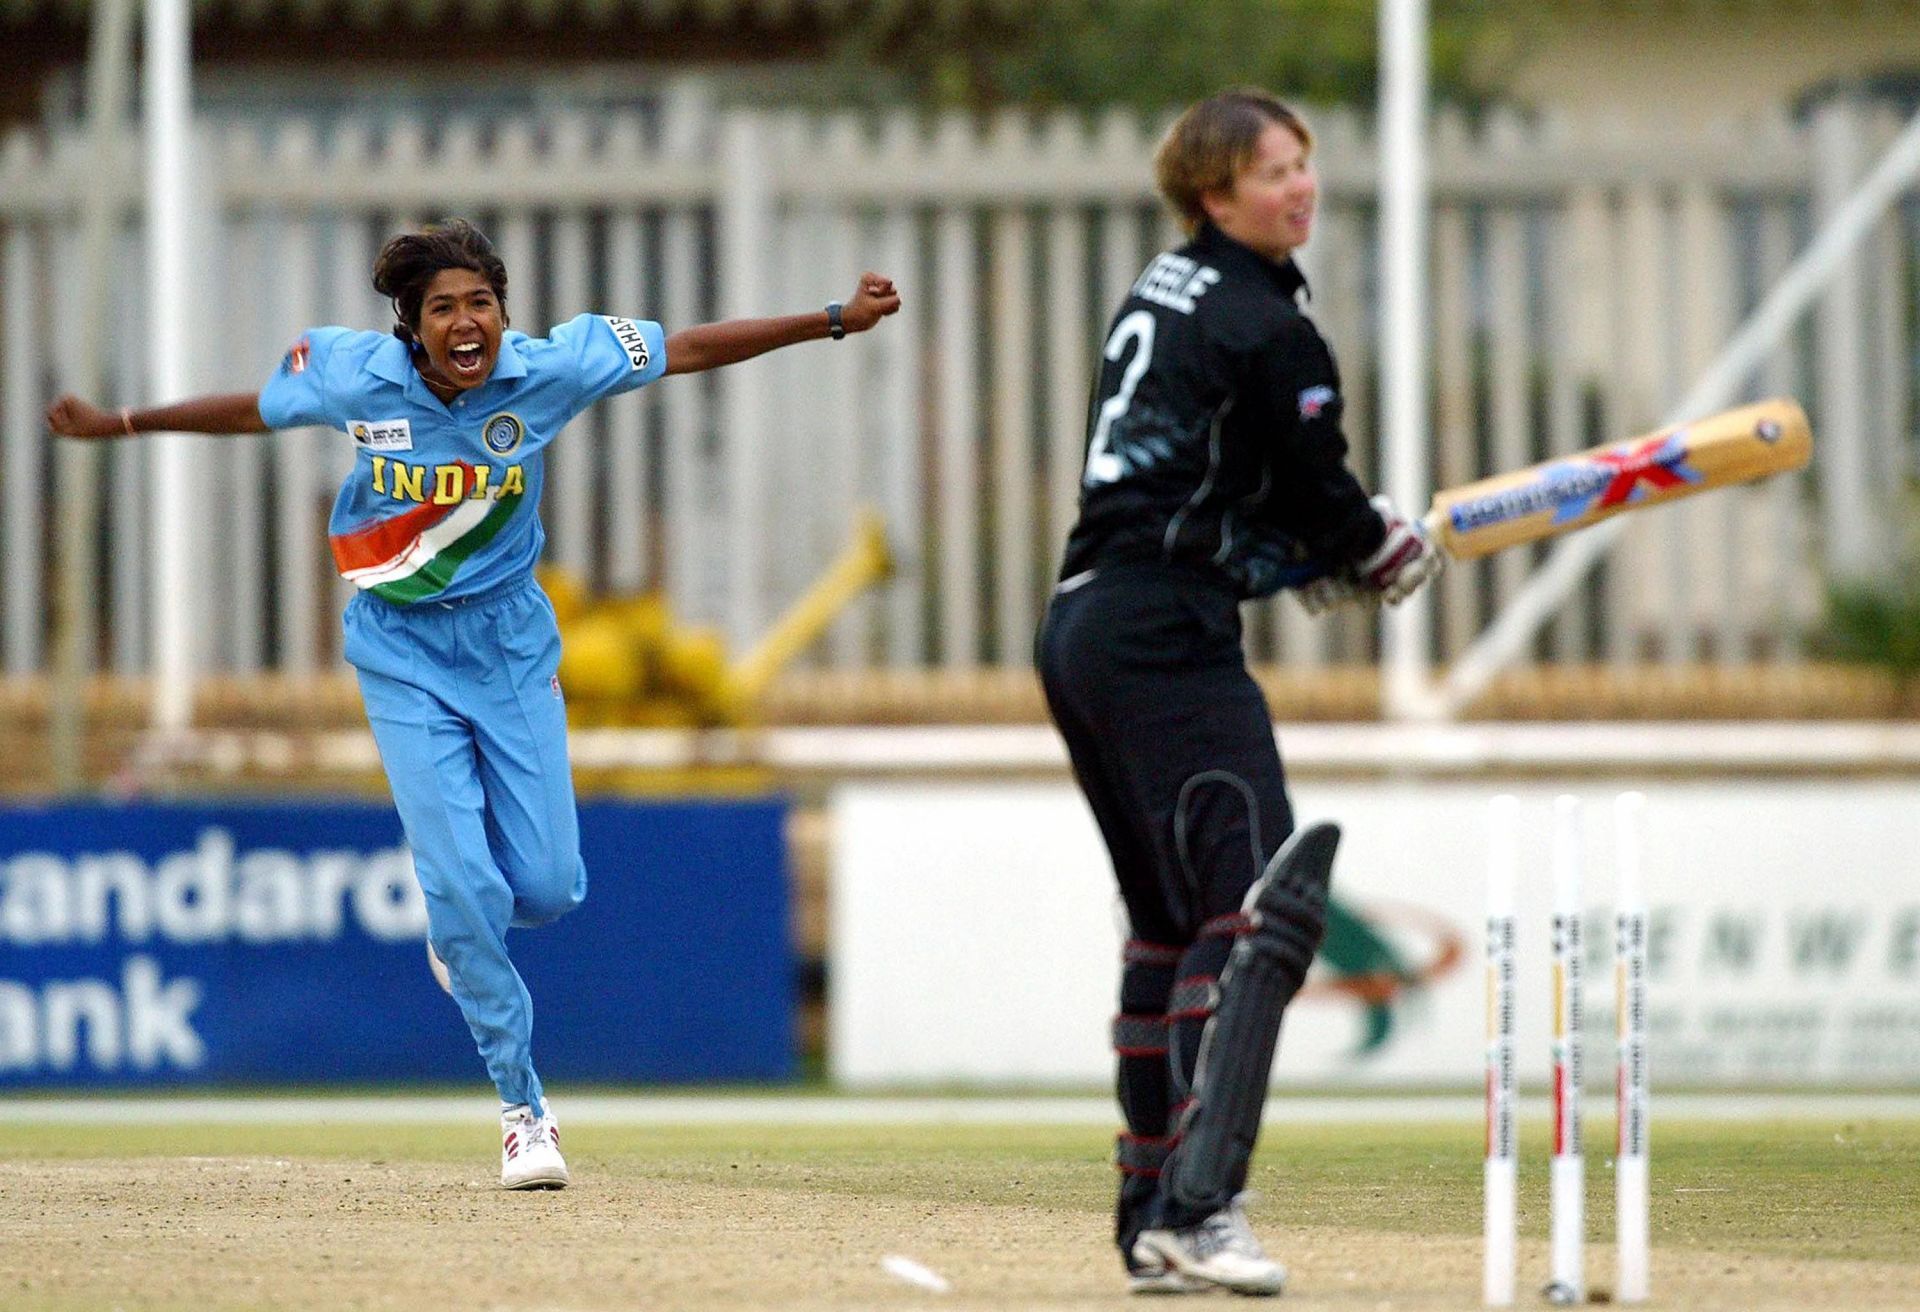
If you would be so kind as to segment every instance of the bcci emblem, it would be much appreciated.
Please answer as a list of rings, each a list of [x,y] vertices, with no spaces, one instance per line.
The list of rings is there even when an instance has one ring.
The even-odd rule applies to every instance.
[[[506,456],[516,450],[525,436],[525,426],[517,416],[509,412],[504,412],[487,419],[482,431],[483,443],[490,452],[497,456]]]

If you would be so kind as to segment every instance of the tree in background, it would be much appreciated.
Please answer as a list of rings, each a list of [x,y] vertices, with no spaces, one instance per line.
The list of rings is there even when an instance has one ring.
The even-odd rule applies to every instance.
[[[1203,97],[1229,85],[1253,83],[1307,103],[1372,104],[1377,86],[1378,0],[874,0],[843,17],[831,39],[834,61],[846,75],[835,80],[835,94],[916,102],[928,108],[987,110],[1009,107],[1040,109],[1124,107],[1150,112]],[[1516,44],[1510,7],[1501,0],[1433,0],[1433,82],[1439,97],[1465,104],[1483,103],[1493,92]]]

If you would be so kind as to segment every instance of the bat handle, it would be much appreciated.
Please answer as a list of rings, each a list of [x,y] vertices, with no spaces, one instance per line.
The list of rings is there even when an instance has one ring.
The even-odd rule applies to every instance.
[[[1450,560],[1455,558],[1441,533],[1445,520],[1443,513],[1437,507],[1430,510],[1418,521],[1429,540]],[[1325,563],[1316,559],[1303,564],[1285,586],[1293,590],[1333,572]]]

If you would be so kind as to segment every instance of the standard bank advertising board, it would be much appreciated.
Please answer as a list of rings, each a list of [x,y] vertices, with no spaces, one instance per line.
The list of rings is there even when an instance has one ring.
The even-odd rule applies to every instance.
[[[486,1079],[463,1020],[425,968],[426,909],[396,815],[387,805],[281,805],[24,807],[0,811],[0,1087]],[[536,1057],[547,1081],[769,1079],[791,1073],[792,972],[781,802],[751,801],[591,804],[581,807],[582,843],[591,881],[587,903],[555,925],[510,933],[509,945],[537,1003]]]

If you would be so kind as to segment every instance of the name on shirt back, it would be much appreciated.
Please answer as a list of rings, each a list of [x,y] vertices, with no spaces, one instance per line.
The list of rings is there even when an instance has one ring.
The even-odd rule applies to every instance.
[[[1198,299],[1213,285],[1221,281],[1222,275],[1212,267],[1199,264],[1190,258],[1169,252],[1158,255],[1140,276],[1131,289],[1134,296],[1188,315],[1194,313]]]

